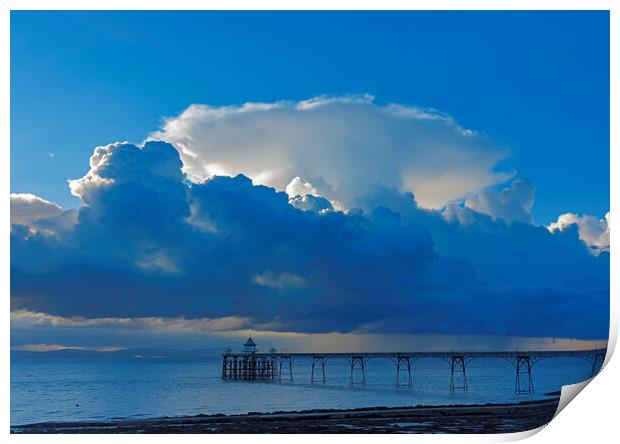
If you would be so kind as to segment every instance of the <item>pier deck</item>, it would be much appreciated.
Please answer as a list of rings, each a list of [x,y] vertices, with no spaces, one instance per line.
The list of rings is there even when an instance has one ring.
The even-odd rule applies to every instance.
[[[427,358],[439,359],[447,363],[450,370],[450,390],[468,390],[467,366],[474,359],[492,358],[503,359],[511,363],[515,370],[515,393],[534,393],[533,366],[540,360],[559,357],[572,357],[585,360],[592,365],[592,377],[599,372],[605,359],[606,349],[593,349],[589,350],[545,351],[500,351],[422,352],[418,351],[402,352],[362,352],[340,353],[285,353],[273,352],[267,353],[248,351],[238,353],[228,352],[223,354],[222,380],[293,382],[293,361],[304,358],[311,362],[310,383],[326,383],[325,366],[328,361],[335,359],[342,359],[348,362],[350,373],[349,384],[366,384],[366,363],[372,359],[387,359],[395,363],[396,387],[401,386],[401,372],[406,375],[406,385],[412,388],[412,374],[414,362],[420,359]]]

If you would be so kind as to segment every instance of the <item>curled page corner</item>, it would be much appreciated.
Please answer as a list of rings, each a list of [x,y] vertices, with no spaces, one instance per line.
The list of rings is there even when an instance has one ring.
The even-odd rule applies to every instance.
[[[555,414],[553,419],[578,395],[596,376],[586,380],[579,383],[568,385],[563,386],[561,390],[560,400]]]
[[[562,386],[559,403],[553,419],[583,390],[604,368],[609,361],[615,348],[616,338],[614,334],[613,338],[610,334],[610,341],[608,345],[606,355],[599,371],[592,377],[579,383]]]
[[[544,429],[548,424],[543,425],[533,429],[519,432],[512,433],[502,434],[498,442],[514,442],[523,440],[531,437],[535,435]],[[494,436],[499,436],[498,434]]]
[[[525,439],[535,435],[544,429],[550,422],[554,420],[563,409],[596,377],[595,376],[584,381],[574,384],[562,386],[560,397],[556,411],[551,421],[548,423],[533,429],[520,432],[501,435],[500,442],[513,442]]]

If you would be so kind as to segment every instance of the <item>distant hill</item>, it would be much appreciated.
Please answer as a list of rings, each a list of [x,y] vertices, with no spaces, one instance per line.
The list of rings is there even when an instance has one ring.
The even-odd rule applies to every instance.
[[[198,360],[209,358],[219,357],[223,350],[217,348],[213,348],[190,350],[184,350],[160,348],[132,348],[115,351],[104,351],[83,350],[67,349],[48,351],[39,351],[11,350],[11,360],[30,360],[53,359],[78,359],[101,360],[138,360],[142,359],[149,360],[161,359]]]

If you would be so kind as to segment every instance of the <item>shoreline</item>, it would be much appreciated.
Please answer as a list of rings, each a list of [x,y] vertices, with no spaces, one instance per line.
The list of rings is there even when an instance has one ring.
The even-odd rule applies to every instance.
[[[193,416],[165,417],[145,419],[123,419],[96,421],[47,422],[11,426],[11,433],[82,433],[89,434],[112,433],[512,433],[534,429],[548,423],[554,417],[559,401],[559,396],[551,399],[507,404],[448,405],[404,407],[367,407],[351,409],[321,409],[267,413],[255,412],[234,415],[216,414],[201,414]]]

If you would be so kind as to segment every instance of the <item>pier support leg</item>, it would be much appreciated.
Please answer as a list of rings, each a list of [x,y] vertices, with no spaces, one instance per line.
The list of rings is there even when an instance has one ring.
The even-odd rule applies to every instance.
[[[412,387],[411,361],[411,359],[409,356],[397,356],[396,365],[396,383],[395,385],[398,389],[400,386],[400,374],[401,368],[406,369],[407,373],[407,387],[410,388]]]
[[[463,355],[454,355],[454,353],[451,357],[451,372],[450,391],[454,391],[460,389],[466,391],[468,390],[468,385],[466,371],[466,364],[465,359]],[[458,384],[458,376],[459,372],[461,375],[461,384]]]
[[[278,378],[278,382],[281,382],[282,376],[282,359],[280,359],[279,365]]]
[[[270,374],[270,379],[272,380],[276,379],[276,375],[278,367],[278,362],[277,358],[273,357],[271,357]]]
[[[292,360],[291,356],[283,356],[280,358],[279,369],[278,378],[278,382],[282,382],[282,369],[285,365],[285,361],[289,362],[288,363],[289,375],[289,382],[293,382],[292,361]]]
[[[321,381],[324,385],[326,383],[325,368],[325,361],[323,356],[313,356],[312,360],[311,373],[310,383],[314,383],[315,381],[314,374],[315,376],[315,366],[316,364],[320,364],[322,373],[322,377]]]
[[[351,386],[355,384],[354,377],[354,371],[357,364],[359,364],[361,375],[359,383],[362,385],[366,385],[365,370],[365,358],[362,356],[352,356],[350,363],[350,384]]]
[[[224,359],[223,368],[223,372],[222,379],[227,380],[234,380],[236,375],[235,372],[235,366],[236,358],[234,357],[225,357]]]
[[[604,362],[605,357],[605,353],[599,352],[601,353],[595,353],[592,357],[591,361],[592,365],[591,377],[593,377],[597,375],[600,371]]]
[[[515,359],[516,376],[515,387],[515,394],[529,394],[534,393],[534,389],[532,377],[532,367],[533,363],[529,355],[517,355]]]
[[[293,378],[292,365],[292,360],[289,356],[289,370],[290,382],[293,382]]]

